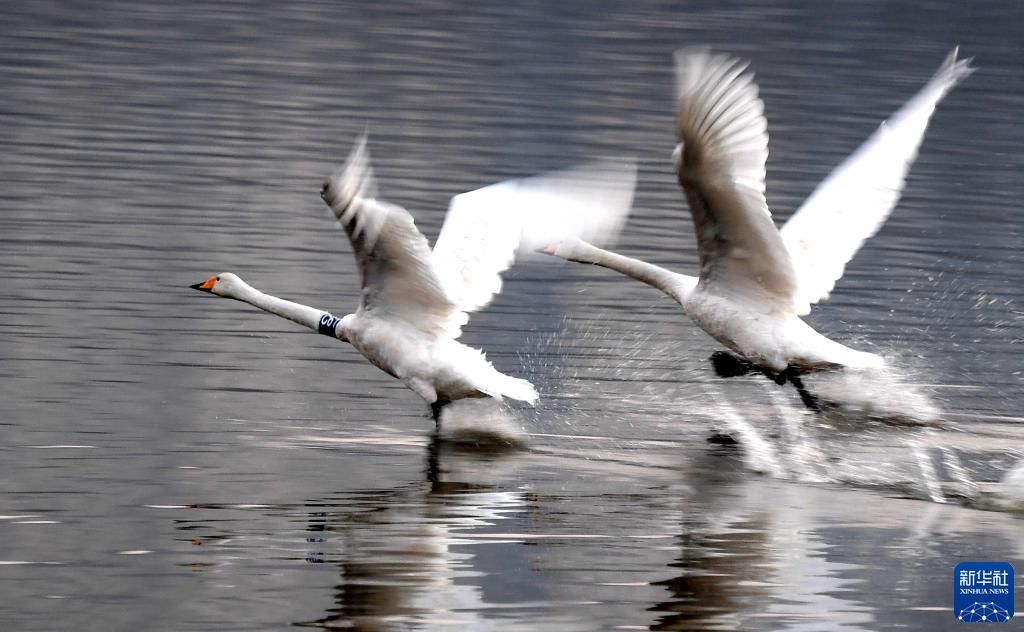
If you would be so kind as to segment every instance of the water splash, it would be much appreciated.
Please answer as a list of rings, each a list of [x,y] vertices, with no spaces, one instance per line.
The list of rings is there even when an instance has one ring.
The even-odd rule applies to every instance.
[[[443,408],[438,426],[439,439],[454,444],[470,444],[479,447],[525,448],[528,442],[527,434],[517,413],[506,405],[491,399],[464,399],[449,404]]]
[[[933,425],[942,420],[942,410],[927,391],[927,386],[913,381],[919,374],[890,362],[886,368],[869,372],[855,371],[839,371],[816,374],[807,380],[811,389],[822,399],[836,405],[834,413],[853,418],[865,418],[909,425]]]
[[[1021,459],[1015,466],[1008,471],[999,484],[996,490],[996,497],[995,502],[998,507],[1005,510],[1024,512],[1024,459]]]
[[[825,459],[822,450],[813,434],[807,431],[809,420],[809,413],[804,409],[796,409],[791,402],[787,401],[780,391],[772,385],[763,385],[781,422],[784,440],[788,448],[787,452],[792,465],[794,474],[797,479],[804,482],[827,482],[828,478],[820,468]]]
[[[953,492],[963,498],[974,498],[978,497],[980,490],[979,486],[968,473],[956,452],[948,447],[942,446],[940,450],[942,454],[943,461],[943,465],[952,478],[955,484]]]
[[[725,380],[714,377],[705,363],[706,353],[697,340],[676,339],[646,330],[641,324],[614,323],[600,316],[596,320],[564,318],[558,330],[534,335],[527,348],[536,350],[521,358],[545,393],[539,410],[527,412],[530,427],[543,433],[545,424],[560,437],[578,436],[599,437],[602,448],[587,458],[629,458],[644,440],[663,432],[677,440],[701,442],[718,431],[738,441],[744,470],[791,482],[847,486],[938,503],[958,502],[968,506],[993,508],[990,477],[961,460],[961,453],[975,444],[977,428],[964,433],[963,423],[951,424],[935,393],[943,387],[929,382],[926,370],[916,369],[914,358],[891,357],[886,370],[869,373],[840,371],[815,374],[807,378],[808,389],[839,407],[823,415],[806,411],[789,387],[779,387],[758,375]],[[1020,483],[1012,479],[999,496],[1000,507],[1022,504]]]
[[[918,463],[921,475],[921,479],[924,489],[928,496],[933,502],[945,504],[946,500],[943,494],[939,478],[934,465],[923,442],[915,442],[912,446],[912,450]]]
[[[717,398],[721,421],[725,424],[727,430],[735,435],[743,447],[744,464],[751,471],[768,474],[776,478],[787,478],[786,468],[781,463],[777,449],[767,440],[727,401],[723,398]]]

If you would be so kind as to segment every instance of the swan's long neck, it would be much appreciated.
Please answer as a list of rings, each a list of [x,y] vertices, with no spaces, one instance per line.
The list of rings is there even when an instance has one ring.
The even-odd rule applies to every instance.
[[[697,285],[698,278],[676,273],[646,262],[605,250],[579,240],[561,242],[553,249],[546,250],[549,253],[567,260],[597,265],[611,269],[645,283],[662,291],[681,304]]]
[[[340,330],[340,319],[325,311],[270,295],[243,283],[242,287],[233,292],[229,297],[248,303],[262,310],[292,321],[325,335],[345,340],[346,339]]]

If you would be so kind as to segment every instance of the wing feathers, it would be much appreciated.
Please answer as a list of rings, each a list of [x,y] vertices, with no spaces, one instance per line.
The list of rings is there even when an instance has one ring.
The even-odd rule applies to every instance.
[[[795,275],[788,255],[770,215],[764,195],[768,137],[762,102],[758,97],[758,89],[744,62],[728,56],[709,53],[706,49],[685,49],[676,53],[676,71],[678,104],[677,131],[682,142],[677,165],[679,180],[689,200],[701,255],[701,282],[708,291],[753,291],[770,300],[792,307],[796,289]]]
[[[486,306],[502,288],[501,275],[513,262],[517,252],[529,252],[563,239],[582,238],[604,244],[614,241],[631,207],[637,167],[633,162],[599,161],[573,168],[524,179],[506,181],[453,197],[445,222],[433,251],[433,261],[448,293],[464,312],[472,312]]]
[[[364,136],[356,144],[343,168],[324,184],[321,194],[347,233],[362,274],[363,288],[361,309],[381,311],[404,320],[427,333],[457,338],[470,313],[487,305],[502,288],[501,273],[512,264],[517,252],[533,250],[557,240],[578,237],[605,244],[615,238],[631,206],[636,174],[636,163],[603,161],[531,178],[507,181],[453,197],[445,222],[433,252],[405,209],[372,198],[376,190]]]
[[[361,310],[375,310],[403,320],[425,332],[437,335],[456,336],[465,319],[447,295],[433,268],[430,250],[425,238],[416,227],[412,216],[401,207],[375,200],[376,189],[364,135],[357,142],[344,166],[323,185],[321,194],[348,235],[362,278],[362,293]]]
[[[909,169],[915,158],[935,107],[945,94],[973,71],[969,60],[957,60],[958,49],[954,48],[933,77],[919,92],[877,130],[864,144],[829,175],[780,230],[799,275],[799,300],[809,312],[809,305],[826,299],[843,273],[847,262],[854,256],[864,242],[876,232],[886,220],[899,200]]]

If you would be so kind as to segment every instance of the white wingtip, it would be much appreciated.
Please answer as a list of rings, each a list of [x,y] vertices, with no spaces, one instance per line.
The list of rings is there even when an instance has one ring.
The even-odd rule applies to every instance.
[[[330,207],[338,220],[343,223],[348,222],[352,202],[358,198],[372,198],[376,196],[376,184],[370,164],[369,152],[367,144],[368,136],[365,132],[358,137],[344,165],[324,183],[321,189],[321,197]]]
[[[878,130],[825,179],[782,228],[781,233],[800,276],[800,314],[806,313],[812,304],[827,299],[837,280],[842,277],[845,267],[864,242],[878,231],[895,207],[903,190],[907,173],[916,157],[934,111],[946,94],[976,69],[970,65],[971,59],[958,59],[959,49],[954,47],[931,78],[917,94],[880,126]]]
[[[523,229],[519,251],[523,254],[532,253],[558,241],[580,239],[601,245],[609,245],[615,242],[627,219],[632,206],[638,170],[637,161],[633,159],[607,159],[593,161],[572,168],[524,179],[519,181],[518,193],[523,196],[519,211],[523,216]]]
[[[944,92],[949,90],[976,70],[971,64],[973,57],[958,60],[959,46],[955,46],[946,57],[934,76],[930,82],[939,85]]]
[[[367,135],[365,133],[358,137],[344,165],[325,181],[321,188],[321,197],[330,208],[341,226],[345,229],[351,240],[360,242],[362,250],[367,251],[372,248],[390,216],[394,214],[388,206],[383,204],[374,204],[377,193],[377,188],[370,162],[367,144]]]
[[[706,65],[711,55],[710,47],[703,45],[680,48],[675,51],[673,57],[674,61],[676,97],[679,100],[693,92],[696,82],[700,74],[697,70]]]
[[[764,192],[764,167],[768,151],[767,123],[764,118],[764,104],[758,96],[758,87],[754,80],[754,73],[748,70],[749,62],[726,54],[712,53],[706,46],[676,50],[675,59],[677,111],[676,118],[676,133],[682,144],[672,158],[681,181],[704,180],[711,178],[727,178],[760,194]]]

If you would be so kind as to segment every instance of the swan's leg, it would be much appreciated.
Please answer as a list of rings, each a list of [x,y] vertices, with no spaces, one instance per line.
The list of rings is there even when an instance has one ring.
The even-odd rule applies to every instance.
[[[804,385],[797,370],[792,367],[788,367],[783,372],[775,372],[758,366],[732,353],[725,351],[716,351],[709,358],[717,375],[723,378],[742,376],[754,371],[761,373],[778,385],[783,385],[788,381],[795,387],[804,405],[812,411],[821,412],[824,408],[818,397],[808,391]]]
[[[823,412],[824,407],[818,397],[808,391],[805,387],[801,379],[797,374],[795,370],[790,367],[783,374],[789,373],[788,379],[796,389],[804,405],[809,409],[817,413]]]
[[[416,377],[403,378],[403,381],[407,386],[426,401],[430,402],[431,412],[431,417],[436,423],[440,423],[440,416],[441,410],[449,401],[441,399],[432,385],[424,379]]]
[[[758,371],[780,386],[790,382],[797,391],[803,404],[812,411],[820,413],[826,408],[817,396],[811,393],[806,388],[796,368],[789,366],[784,371],[778,372],[771,371],[760,367],[755,367]]]
[[[716,351],[709,358],[717,375],[723,378],[742,376],[754,372],[760,373],[777,384],[782,386],[788,381],[793,381],[805,404],[813,409],[813,405],[807,402],[815,399],[803,386],[795,370],[789,368],[781,372],[775,372],[756,365],[732,353],[725,351]]]
[[[723,378],[727,378],[745,375],[756,369],[755,365],[744,359],[732,353],[725,351],[716,351],[709,358],[717,375]]]
[[[758,367],[758,371],[778,385],[785,385],[790,379],[791,375],[795,377],[796,376],[795,371],[791,373],[791,369],[789,368],[781,372],[775,372],[764,368]]]
[[[450,401],[446,400],[442,400],[438,399],[440,400],[436,400],[430,404],[431,410],[431,416],[435,423],[439,425],[440,423],[440,418],[442,410],[445,406],[451,403]]]

